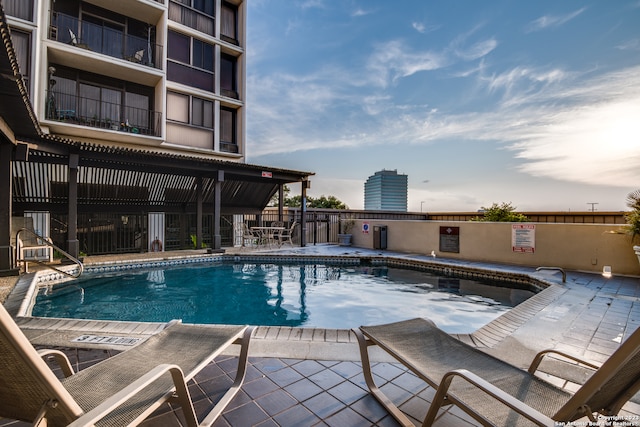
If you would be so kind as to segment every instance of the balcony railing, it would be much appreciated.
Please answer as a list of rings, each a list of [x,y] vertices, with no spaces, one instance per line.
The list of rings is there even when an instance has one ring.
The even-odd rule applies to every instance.
[[[49,34],[50,39],[113,57],[123,59],[146,66],[161,69],[162,46],[151,42],[150,34],[147,38],[126,34],[122,31],[80,20],[74,17],[57,12],[52,12]]]
[[[160,136],[159,132],[161,128],[161,113],[146,109],[72,95],[51,91],[47,94],[46,119],[95,128],[105,129],[129,133],[153,136]]]
[[[211,36],[215,36],[215,18],[211,16],[181,4],[174,1],[169,1],[169,19],[173,21],[184,25]]]

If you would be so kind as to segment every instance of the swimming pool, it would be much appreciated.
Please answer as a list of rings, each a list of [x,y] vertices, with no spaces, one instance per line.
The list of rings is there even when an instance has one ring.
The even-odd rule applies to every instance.
[[[414,317],[428,317],[449,333],[470,333],[534,294],[534,289],[516,288],[500,283],[489,283],[472,279],[386,266],[366,265],[334,265],[323,263],[302,263],[298,264],[217,262],[204,265],[166,266],[87,275],[80,279],[40,289],[32,312],[32,316],[162,322],[178,318],[188,323],[248,324],[274,326],[311,327],[346,329],[363,324],[383,323]]]

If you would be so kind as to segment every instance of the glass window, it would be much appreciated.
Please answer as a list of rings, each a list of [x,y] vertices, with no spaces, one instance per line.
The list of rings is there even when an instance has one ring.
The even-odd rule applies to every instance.
[[[184,123],[189,123],[189,96],[172,92],[167,92],[167,119],[177,121]]]
[[[101,119],[112,119],[100,111],[100,88],[92,85],[84,84],[80,84],[79,87],[80,91],[78,115],[85,117],[103,120]]]
[[[12,16],[29,21],[33,21],[33,0],[5,0],[2,2],[6,14]]]
[[[190,64],[190,37],[186,36],[182,34],[170,31],[168,33],[168,47],[167,54],[169,58],[178,61],[188,64]]]
[[[233,56],[222,54],[220,61],[220,81],[221,89],[236,92],[236,58],[232,57]]]
[[[213,128],[213,102],[202,99],[193,96],[192,103],[192,124],[195,125],[209,128]]]
[[[225,36],[233,40],[237,40],[237,8],[234,6],[226,2],[223,2],[221,8],[221,26],[220,30],[222,36]]]
[[[220,141],[227,143],[236,144],[236,133],[235,128],[236,114],[235,110],[226,108],[220,108]]]
[[[207,43],[201,41],[197,39],[193,39],[193,66],[207,70],[213,72],[214,58],[214,47]]]
[[[149,112],[150,108],[149,104],[150,98],[143,94],[128,92],[125,95],[125,123],[129,123],[130,126],[137,128],[147,129],[149,128],[150,118]]]
[[[121,119],[121,112],[122,92],[112,89],[105,88],[101,88],[101,107],[102,115],[113,122],[119,123]]]
[[[13,45],[20,71],[24,78],[27,79],[30,74],[30,34],[12,29],[11,30],[11,36]]]
[[[193,8],[206,14],[210,16],[214,16],[215,14],[214,9],[215,11],[215,5],[214,0],[193,0]]]

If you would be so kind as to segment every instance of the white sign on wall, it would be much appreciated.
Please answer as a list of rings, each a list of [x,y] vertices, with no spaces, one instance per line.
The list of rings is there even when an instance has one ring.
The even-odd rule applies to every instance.
[[[535,253],[535,225],[531,224],[512,224],[512,251],[522,253]]]

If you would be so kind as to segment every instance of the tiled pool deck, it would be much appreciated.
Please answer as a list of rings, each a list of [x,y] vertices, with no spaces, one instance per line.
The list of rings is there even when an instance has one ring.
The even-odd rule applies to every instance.
[[[215,426],[393,426],[398,425],[366,390],[354,337],[348,331],[259,327],[256,332],[250,351],[249,366],[245,382],[239,395],[233,400]],[[439,262],[449,263],[453,266],[469,266],[514,273],[526,273],[553,283],[554,285],[472,334],[458,337],[517,366],[525,367],[536,352],[544,348],[561,349],[595,362],[603,362],[630,333],[640,326],[640,278],[614,276],[606,279],[602,275],[568,271],[565,284],[558,272],[486,263],[471,263],[437,258]],[[426,412],[434,391],[399,365],[381,355],[375,364],[373,370],[383,391],[407,414],[417,422]],[[232,382],[234,356],[229,354],[218,358],[197,376],[191,386],[192,397],[197,401],[196,410],[201,415]],[[392,255],[409,259],[427,259],[423,256],[322,245],[277,250],[270,253],[340,256]],[[109,351],[92,349],[67,349],[68,354],[80,369],[109,356]],[[183,426],[180,411],[167,406],[145,421],[145,426]],[[476,425],[466,415],[453,406],[442,413],[435,425],[442,426]],[[569,389],[577,387],[563,371],[547,379]],[[24,318],[18,320],[31,338],[42,325]],[[623,413],[640,415],[640,395],[636,397],[623,408]],[[20,426],[28,424],[0,419],[0,425]],[[109,257],[92,257],[87,263],[110,261]],[[148,258],[152,254],[140,254],[129,258]],[[100,328],[112,327],[102,322]],[[47,343],[44,334],[40,341]]]

